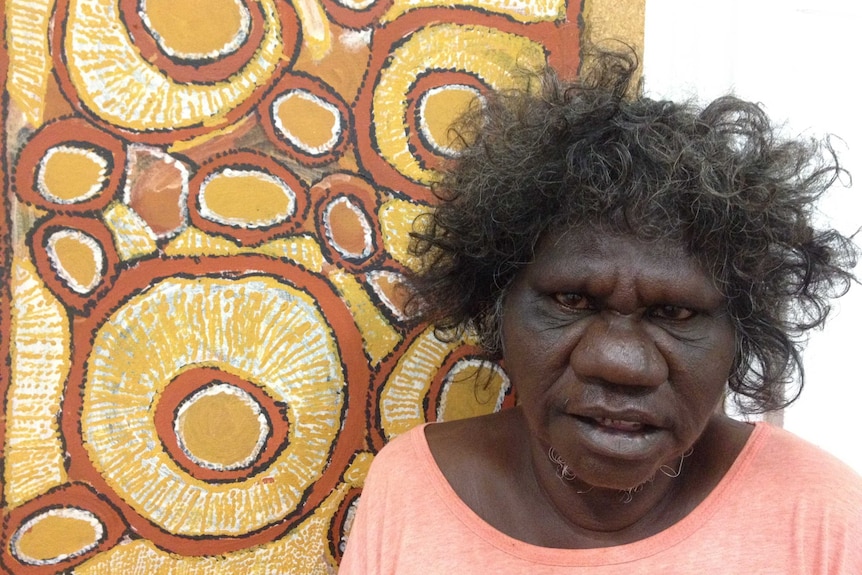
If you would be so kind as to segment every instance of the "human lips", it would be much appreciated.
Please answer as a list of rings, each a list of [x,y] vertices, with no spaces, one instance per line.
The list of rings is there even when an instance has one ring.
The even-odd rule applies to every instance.
[[[570,414],[574,421],[577,432],[586,448],[598,454],[625,459],[647,459],[654,455],[669,433],[668,429],[662,426],[658,418],[648,413],[637,411],[616,412],[603,410],[587,410],[583,412]]]
[[[601,426],[625,432],[635,432],[643,430],[645,428],[645,424],[637,421],[629,421],[620,419],[604,418],[590,418]]]
[[[598,425],[624,431],[639,431],[651,428],[660,428],[667,427],[667,421],[653,410],[632,406],[582,405],[566,411],[570,415],[585,420],[590,420]]]

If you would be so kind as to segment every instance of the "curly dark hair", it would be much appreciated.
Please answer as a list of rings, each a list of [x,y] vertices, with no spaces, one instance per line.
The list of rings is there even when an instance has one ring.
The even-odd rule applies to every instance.
[[[491,359],[500,359],[499,332],[501,302],[513,278],[532,260],[536,244],[546,234],[573,228],[595,226],[648,239],[669,239],[683,243],[726,297],[738,345],[729,384],[743,412],[756,413],[783,408],[798,397],[803,379],[800,351],[805,331],[823,325],[829,312],[829,299],[845,294],[852,281],[857,252],[852,240],[831,229],[816,229],[811,222],[815,202],[843,172],[829,141],[782,138],[759,105],[729,95],[702,107],[692,103],[655,100],[643,96],[636,84],[636,60],[625,53],[600,53],[578,82],[564,82],[550,69],[534,75],[525,88],[489,94],[453,128],[464,146],[458,158],[445,169],[433,188],[440,204],[415,222],[411,250],[423,263],[411,279],[415,291],[414,312],[444,333],[459,335],[466,329],[476,329]]]

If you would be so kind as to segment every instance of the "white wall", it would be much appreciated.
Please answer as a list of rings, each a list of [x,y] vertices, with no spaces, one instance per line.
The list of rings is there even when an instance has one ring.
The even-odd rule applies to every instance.
[[[845,166],[856,178],[856,188],[835,187],[820,207],[833,226],[849,235],[862,225],[862,92],[859,88],[862,56],[862,2],[855,0],[646,0],[644,75],[646,91],[653,97],[694,97],[705,101],[730,91],[743,98],[761,102],[772,118],[786,122],[789,134],[836,135],[844,141],[835,141]],[[806,385],[800,400],[785,412],[783,426],[840,457],[862,474],[862,324],[862,285],[858,285],[835,307],[840,308],[824,331],[813,334],[805,353]]]

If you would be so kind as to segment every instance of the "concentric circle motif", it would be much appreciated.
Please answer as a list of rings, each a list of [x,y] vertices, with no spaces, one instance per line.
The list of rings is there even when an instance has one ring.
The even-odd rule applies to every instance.
[[[408,126],[408,144],[422,170],[430,171],[438,169],[442,162],[456,156],[463,142],[449,128],[462,112],[473,106],[481,105],[484,100],[482,93],[490,88],[481,79],[473,75],[457,72],[441,72],[431,71],[420,76],[408,92],[407,116],[413,121]]]
[[[51,147],[39,163],[36,172],[36,190],[49,201],[58,204],[78,203],[88,200],[103,190],[107,182],[109,160],[96,150],[77,145],[61,145]]]
[[[455,419],[492,413],[514,405],[514,398],[508,378],[497,364],[480,360],[482,351],[469,335],[452,343],[438,338],[432,326],[412,332],[398,355],[383,364],[376,377],[375,388],[377,401],[372,407],[372,420],[376,426],[371,438],[377,449],[396,436],[418,425],[430,421]]]
[[[294,160],[307,165],[318,165],[336,161],[345,151],[353,125],[352,114],[349,106],[335,90],[321,81],[297,74],[287,74],[280,80],[273,90],[263,101],[260,107],[262,124],[271,141]]]
[[[312,512],[334,487],[362,440],[367,392],[348,393],[348,368],[357,381],[370,380],[358,330],[345,306],[326,281],[296,266],[257,255],[172,262],[184,273],[153,278],[155,269],[165,273],[165,262],[142,261],[73,334],[76,353],[69,380],[81,381],[80,394],[66,394],[63,427],[71,458],[70,477],[88,481],[118,505],[134,530],[165,549],[197,554],[222,553],[273,540]],[[144,291],[129,291],[137,279]]]
[[[215,535],[243,535],[283,519],[299,505],[302,495],[323,472],[340,426],[346,383],[333,333],[310,295],[267,277],[251,277],[233,281],[214,278],[166,279],[128,302],[101,327],[93,344],[92,366],[84,388],[82,434],[92,459],[110,485],[143,516],[173,533],[190,536]],[[172,431],[156,429],[150,409],[151,402],[178,371],[197,365],[214,365],[264,388],[278,400],[288,405],[291,426],[288,444],[266,471],[273,483],[264,483],[250,479],[229,484],[214,484],[192,481],[159,447],[161,436]],[[274,340],[266,338],[271,329],[279,329],[284,335]],[[199,513],[190,513],[189,505],[197,499]],[[106,361],[121,354],[129,358],[124,362]],[[128,347],[128,343],[148,341],[148,345]],[[122,395],[117,397],[116,385],[120,384]]]
[[[318,156],[330,151],[339,140],[344,132],[339,111],[337,107],[330,104],[307,90],[294,89],[279,95],[273,102],[271,111],[275,121],[275,126],[279,133],[292,145],[308,155]],[[298,119],[306,120],[308,125],[318,127],[318,133],[308,130],[304,133],[289,123]]]
[[[426,147],[441,156],[448,158],[457,157],[460,148],[458,140],[453,140],[448,128],[457,118],[458,111],[467,109],[474,102],[482,102],[483,98],[479,89],[465,84],[448,84],[448,85],[432,88],[422,93],[418,100],[414,115],[418,134]]]
[[[37,497],[10,511],[4,530],[4,541],[8,542],[2,551],[3,563],[15,573],[23,575],[40,575],[66,571],[97,553],[105,551],[115,545],[123,536],[125,529],[121,518],[114,508],[103,500],[88,486],[80,484],[66,484]]]
[[[45,248],[52,267],[71,290],[79,294],[85,295],[90,294],[101,281],[105,271],[105,260],[103,251],[97,240],[88,234],[75,229],[59,229],[46,236],[46,244]]]
[[[439,162],[450,156],[454,148],[447,140],[445,126],[473,100],[473,95],[489,89],[507,89],[516,81],[509,72],[514,66],[542,68],[546,62],[546,47],[541,44],[543,37],[535,38],[523,35],[527,30],[501,18],[440,11],[440,16],[444,23],[428,24],[431,15],[415,16],[409,14],[375,32],[375,46],[381,50],[373,52],[368,75],[377,80],[364,85],[355,109],[357,125],[369,125],[370,131],[357,130],[358,149],[363,166],[370,170],[375,180],[391,188],[403,190],[416,199],[432,200],[428,187],[434,179]],[[546,27],[541,34],[550,32]]]
[[[86,510],[74,507],[45,509],[23,524],[15,533],[10,542],[11,553],[21,562],[31,565],[53,565],[84,554],[93,549],[103,540],[105,532],[104,526],[94,514]],[[46,540],[50,538],[49,534],[61,532],[67,530],[78,531],[78,541],[67,542],[67,546],[57,548],[46,554],[44,550]]]
[[[190,183],[189,207],[192,223],[205,231],[230,237],[244,245],[256,245],[278,235],[291,232],[299,225],[307,207],[307,190],[296,175],[270,158],[249,152],[240,152],[221,157],[202,167]]]
[[[270,427],[261,407],[252,395],[238,387],[221,382],[217,382],[186,399],[179,407],[174,424],[174,428],[180,447],[189,458],[200,466],[215,470],[231,470],[247,467],[256,460],[270,431]],[[229,424],[231,433],[216,432],[210,426]],[[212,416],[225,414],[221,422],[213,420]],[[214,437],[230,440],[225,442],[214,441]]]
[[[225,81],[248,63],[263,40],[267,24],[263,8],[259,2],[243,0],[195,0],[179,3],[168,0],[120,0],[120,12],[135,40],[135,45],[144,57],[166,75],[180,82],[204,82]],[[196,24],[197,33],[189,34],[188,28]]]
[[[362,270],[385,255],[381,248],[380,226],[376,216],[379,203],[379,195],[374,187],[368,182],[353,174],[338,173],[328,176],[312,187],[311,194],[316,200],[315,211],[315,220],[319,236],[324,239],[323,247],[330,260],[337,263],[350,270]]]
[[[299,21],[292,3],[275,0],[192,0],[181,2],[161,0],[57,0],[56,19],[51,37],[55,68],[60,87],[68,99],[102,126],[130,140],[155,144],[169,144],[228,127],[246,115],[278,78],[283,70],[291,67],[298,53],[300,42]],[[186,14],[188,19],[177,17],[177,13]]]
[[[122,142],[82,120],[73,118],[67,118],[47,124],[30,139],[20,152],[13,176],[13,187],[23,202],[51,211],[65,213],[81,213],[102,209],[113,199],[122,182],[125,153]]]
[[[166,451],[176,464],[196,479],[212,482],[225,482],[248,478],[271,463],[289,437],[286,405],[280,405],[261,387],[216,367],[193,367],[183,371],[168,384],[157,400],[154,422]]]
[[[250,229],[270,227],[286,220],[296,213],[296,193],[290,186],[278,178],[258,169],[242,167],[226,167],[217,171],[213,171],[205,177],[198,190],[198,211],[203,218],[222,225]],[[247,211],[244,199],[254,205],[255,209]],[[262,206],[272,206],[268,212],[260,214]]]
[[[185,0],[179,3],[172,0],[138,0],[138,12],[146,29],[155,40],[160,49],[169,56],[180,60],[201,61],[214,60],[236,52],[249,38],[251,27],[251,16],[248,6],[239,0]],[[188,34],[187,25],[189,21],[199,20],[203,23],[205,17],[206,26],[198,26],[198,34]]]
[[[84,313],[113,285],[118,273],[119,257],[114,246],[112,235],[102,222],[96,219],[57,215],[41,221],[30,234],[31,252],[38,271],[48,287],[68,306]]]
[[[344,258],[359,261],[366,259],[372,254],[374,249],[372,231],[368,216],[353,198],[346,196],[341,196],[324,205],[321,218],[323,225],[330,233],[328,238],[332,247]],[[340,223],[351,219],[353,223],[346,226],[354,229],[355,233],[338,238]]]

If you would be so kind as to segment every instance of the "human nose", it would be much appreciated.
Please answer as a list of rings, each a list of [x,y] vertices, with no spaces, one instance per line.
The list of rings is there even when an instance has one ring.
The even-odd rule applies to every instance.
[[[617,385],[641,386],[646,387],[659,385],[668,379],[668,365],[655,342],[644,329],[637,317],[620,315],[612,312],[606,312],[595,317],[572,352],[570,362],[576,374],[585,381],[592,380]]]

